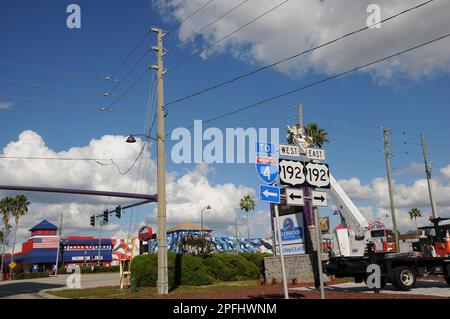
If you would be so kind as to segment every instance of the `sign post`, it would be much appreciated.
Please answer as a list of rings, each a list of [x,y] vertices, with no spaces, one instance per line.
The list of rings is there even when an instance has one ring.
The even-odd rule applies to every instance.
[[[317,250],[318,274],[319,278],[320,288],[321,299],[325,299],[324,289],[323,276],[322,269],[321,250],[322,244],[320,238],[319,217],[319,210],[318,206],[315,210],[315,222],[316,230]]]
[[[279,220],[279,213],[278,206],[276,203],[274,206],[275,216],[276,238],[278,238],[278,240],[280,255],[282,273],[282,277],[284,292],[285,299],[289,299],[288,289],[287,284],[287,280],[285,264],[283,246],[282,241],[282,237]]]

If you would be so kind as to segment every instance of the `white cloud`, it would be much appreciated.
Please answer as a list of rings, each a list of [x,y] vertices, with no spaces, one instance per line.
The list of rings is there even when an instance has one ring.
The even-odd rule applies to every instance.
[[[202,56],[206,58],[211,54],[228,53],[239,59],[256,64],[267,64],[325,42],[365,26],[369,14],[365,11],[372,0],[357,1],[350,6],[343,2],[329,1],[296,1],[292,0],[227,39]],[[331,74],[372,61],[444,35],[450,26],[450,8],[445,0],[434,2],[382,24],[380,29],[371,29],[315,51],[302,57],[280,65],[277,70],[294,77],[298,77],[310,71]],[[447,39],[365,69],[382,82],[400,75],[415,79],[432,76],[441,72],[448,73],[450,69],[450,40]],[[251,0],[202,32],[200,42],[188,41],[191,48],[207,46],[232,31],[248,22],[281,2],[272,0]],[[179,40],[183,40],[240,2],[241,0],[216,1],[182,24],[178,32]],[[204,0],[152,0],[166,22],[178,22],[204,4]],[[381,0],[377,2],[381,8],[381,18],[384,19],[424,1]]]
[[[8,102],[1,102],[0,100],[0,110],[6,110],[10,109],[13,105],[12,103]]]
[[[354,177],[347,180],[343,179],[338,181],[339,184],[347,194],[349,197],[355,200],[359,200],[371,198],[373,196],[371,187],[362,185],[360,180]]]
[[[94,161],[39,160],[4,159],[0,161],[0,177],[2,184],[57,187],[147,193],[156,194],[156,165],[152,158],[148,147],[133,169],[126,175],[122,176],[114,165],[101,166]],[[209,204],[213,209],[204,214],[205,224],[214,228],[218,231],[224,231],[230,225],[234,225],[235,213],[239,211],[239,199],[246,194],[254,194],[254,190],[245,186],[228,183],[213,185],[208,181],[208,174],[212,171],[206,164],[200,164],[193,170],[181,175],[171,171],[167,175],[167,217],[169,225],[184,221],[199,222],[201,209]],[[27,230],[45,218],[56,225],[61,212],[64,216],[64,235],[79,235],[90,231],[95,236],[89,224],[89,216],[120,204],[124,204],[124,200],[98,197],[34,193],[27,193],[32,202],[29,213],[22,218],[19,225],[18,237],[19,243],[30,234]],[[130,166],[140,149],[141,145],[124,143],[126,137],[108,135],[90,141],[89,145],[81,147],[73,147],[64,151],[57,152],[48,147],[38,133],[30,130],[21,133],[17,141],[11,142],[4,147],[0,155],[12,157],[27,157],[76,158],[104,159],[103,163],[110,162],[105,159],[113,159],[123,171]],[[110,222],[103,230],[113,232],[114,236],[121,236],[128,232],[128,225],[122,227]],[[146,219],[155,226],[156,204],[154,210]],[[17,192],[0,191],[0,197]],[[143,221],[131,228],[134,230],[143,225]]]

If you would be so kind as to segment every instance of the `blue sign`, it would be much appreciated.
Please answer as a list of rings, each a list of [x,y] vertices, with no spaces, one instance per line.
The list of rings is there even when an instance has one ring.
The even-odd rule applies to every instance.
[[[266,183],[271,184],[277,179],[278,175],[278,167],[277,160],[271,157],[257,157],[256,163],[256,167],[258,174],[259,177]]]
[[[272,186],[266,185],[259,185],[259,200],[261,201],[273,203],[280,203],[280,189],[281,188]]]
[[[257,141],[256,144],[256,154],[259,155],[269,156],[270,155],[275,155],[275,148],[274,144],[265,142],[261,142]]]

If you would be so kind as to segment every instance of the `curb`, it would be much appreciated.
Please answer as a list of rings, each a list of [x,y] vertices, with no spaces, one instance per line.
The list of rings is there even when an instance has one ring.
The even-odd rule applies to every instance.
[[[61,297],[51,294],[50,294],[46,292],[53,291],[59,291],[64,290],[67,288],[65,287],[61,287],[63,288],[49,289],[45,289],[38,292],[38,295],[43,298],[46,299],[71,299],[69,298]]]

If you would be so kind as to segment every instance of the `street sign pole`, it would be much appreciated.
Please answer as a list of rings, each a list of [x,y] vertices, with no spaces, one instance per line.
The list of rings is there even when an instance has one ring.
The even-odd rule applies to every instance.
[[[275,204],[274,207],[275,214],[276,232],[276,238],[278,238],[278,240],[280,255],[282,273],[282,277],[284,292],[285,299],[289,299],[288,288],[287,283],[287,279],[285,265],[284,253],[283,249],[281,232],[280,228],[279,215],[278,204]]]
[[[320,285],[320,289],[321,299],[325,299],[324,288],[323,278],[322,269],[321,250],[322,244],[320,238],[319,211],[319,207],[313,208],[314,211],[315,209],[315,220],[316,232],[317,248],[317,252],[318,272],[319,281]]]
[[[61,212],[60,219],[59,236],[58,246],[57,249],[56,257],[55,270],[55,276],[59,275],[58,274],[58,267],[59,257],[62,235],[62,229],[63,215]]]

